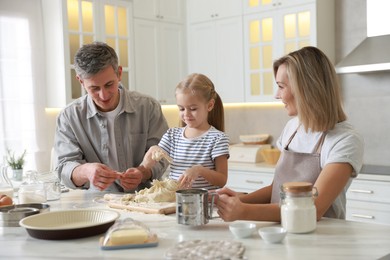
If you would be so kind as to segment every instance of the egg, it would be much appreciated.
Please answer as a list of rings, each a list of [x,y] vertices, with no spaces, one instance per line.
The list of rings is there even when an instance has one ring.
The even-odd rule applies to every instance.
[[[0,198],[0,206],[5,206],[12,205],[13,203],[13,202],[12,198],[6,195],[1,195]]]

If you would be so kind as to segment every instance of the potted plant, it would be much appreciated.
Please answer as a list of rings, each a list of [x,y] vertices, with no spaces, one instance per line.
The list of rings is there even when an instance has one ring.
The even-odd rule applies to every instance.
[[[12,178],[16,181],[22,181],[23,173],[23,168],[25,161],[24,159],[26,154],[26,149],[20,156],[16,156],[14,152],[12,152],[9,150],[7,150],[7,162],[8,164],[11,168],[13,173]]]

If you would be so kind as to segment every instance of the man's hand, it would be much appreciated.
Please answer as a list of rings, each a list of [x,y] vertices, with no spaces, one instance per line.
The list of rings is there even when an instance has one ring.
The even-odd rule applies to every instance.
[[[133,168],[128,168],[125,173],[123,173],[120,177],[120,182],[123,188],[126,190],[136,189],[142,181],[143,179],[143,173],[139,170],[141,169]]]
[[[87,180],[89,180],[90,184],[96,187],[100,190],[104,190],[110,186],[115,180],[119,178],[121,174],[111,169],[105,165],[100,163],[86,163],[75,168],[72,177],[72,181],[76,184],[74,185],[80,186],[84,185]]]

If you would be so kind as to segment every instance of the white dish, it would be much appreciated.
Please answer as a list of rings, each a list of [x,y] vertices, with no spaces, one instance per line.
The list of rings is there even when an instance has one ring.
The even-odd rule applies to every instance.
[[[285,237],[287,233],[287,232],[284,228],[280,227],[263,227],[258,230],[260,236],[268,243],[280,243]]]
[[[19,222],[20,226],[24,227],[31,236],[39,239],[58,240],[78,238],[92,236],[106,232],[109,227],[113,225],[120,215],[117,211],[93,209],[83,210],[74,210],[58,211],[43,213],[27,217],[23,219]]]
[[[256,228],[256,225],[253,223],[240,222],[236,222],[229,225],[229,230],[238,238],[244,238],[249,237],[252,235]]]

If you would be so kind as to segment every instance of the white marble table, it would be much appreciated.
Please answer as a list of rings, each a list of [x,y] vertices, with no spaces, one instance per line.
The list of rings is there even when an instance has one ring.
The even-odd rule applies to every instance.
[[[118,259],[164,259],[165,252],[176,243],[180,241],[197,239],[212,240],[234,240],[233,235],[229,232],[228,225],[219,218],[211,220],[208,224],[200,228],[191,228],[177,224],[175,215],[150,215],[134,212],[121,211],[121,218],[131,217],[144,223],[159,236],[159,246],[150,248],[105,251],[100,249],[98,242],[100,236],[71,240],[54,241],[50,240],[41,240],[30,237],[23,227],[0,227],[0,259]],[[390,226],[379,225],[328,219],[324,219],[319,222],[315,232],[308,234],[288,234],[283,242],[279,244],[268,244],[256,233],[250,238],[237,240],[243,243],[246,249],[245,258],[251,259],[378,259],[390,253]],[[84,191],[73,191],[62,194],[61,200],[50,202],[51,211],[76,208],[108,208],[105,204],[95,200],[98,194]],[[258,227],[278,224],[267,222],[256,222]]]

